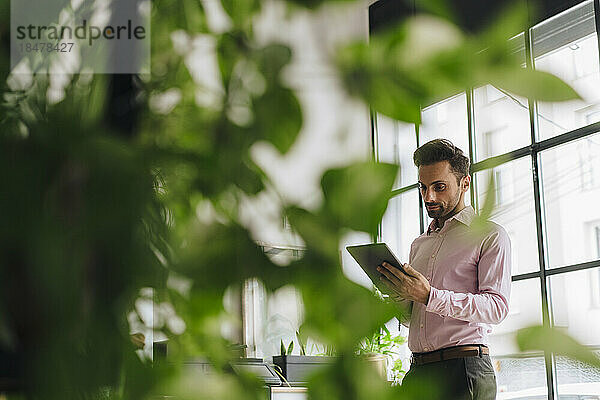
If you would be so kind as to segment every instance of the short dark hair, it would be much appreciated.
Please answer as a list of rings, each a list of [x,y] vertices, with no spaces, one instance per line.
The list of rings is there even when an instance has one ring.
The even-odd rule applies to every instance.
[[[462,150],[455,146],[454,146],[452,142],[446,139],[435,139],[426,143],[417,149],[414,154],[413,159],[416,166],[427,165],[433,164],[437,162],[445,161],[449,162],[451,171],[456,175],[458,181],[469,174],[470,163],[468,157],[465,156]]]

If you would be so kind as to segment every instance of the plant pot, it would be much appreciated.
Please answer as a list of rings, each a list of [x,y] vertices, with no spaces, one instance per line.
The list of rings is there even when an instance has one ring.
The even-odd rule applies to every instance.
[[[369,354],[364,356],[364,360],[370,364],[377,372],[382,378],[387,380],[387,356],[380,354]]]
[[[273,363],[281,369],[281,373],[290,384],[304,384],[310,375],[319,369],[334,362],[335,357],[327,356],[313,356],[291,355],[286,355],[282,356],[273,356]]]

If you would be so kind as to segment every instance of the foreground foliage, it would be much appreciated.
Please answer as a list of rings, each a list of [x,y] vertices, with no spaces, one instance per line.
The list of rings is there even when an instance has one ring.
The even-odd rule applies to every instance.
[[[193,0],[154,0],[152,34],[152,76],[134,79],[139,124],[132,130],[106,123],[115,81],[109,77],[78,74],[69,77],[62,102],[54,103],[46,96],[53,82],[41,71],[19,83],[9,72],[7,43],[0,59],[3,98],[0,110],[0,166],[2,223],[0,227],[0,347],[16,382],[25,382],[24,396],[31,398],[107,398],[140,399],[168,393],[181,398],[234,399],[262,398],[262,385],[255,377],[232,373],[230,344],[221,334],[222,321],[228,317],[223,304],[225,292],[251,278],[259,278],[270,292],[290,283],[300,289],[305,310],[303,330],[326,345],[333,345],[339,357],[309,384],[312,399],[432,399],[437,397],[435,385],[425,383],[418,387],[391,387],[353,355],[357,346],[398,313],[394,306],[376,300],[370,291],[347,280],[341,270],[338,248],[343,235],[354,230],[374,235],[385,211],[398,166],[364,161],[326,171],[321,180],[323,203],[312,210],[279,198],[281,212],[307,245],[304,257],[286,266],[277,265],[265,255],[240,217],[240,206],[246,198],[278,189],[251,157],[250,150],[258,141],[267,141],[284,156],[295,143],[303,122],[302,109],[294,91],[283,82],[282,71],[292,60],[292,51],[283,43],[258,41],[254,32],[254,18],[269,4],[257,0],[221,1],[231,23],[221,32],[211,30],[201,3]],[[376,111],[402,121],[419,123],[421,104],[487,81],[521,95],[543,100],[564,100],[577,95],[557,78],[544,73],[527,71],[506,51],[504,41],[524,25],[524,12],[517,8],[478,35],[467,35],[443,18],[418,17],[371,38],[370,45],[358,41],[342,48],[331,58],[349,95],[358,97]],[[153,302],[158,310],[151,325],[156,333],[170,338],[170,364],[150,366],[148,360],[135,354],[129,335],[132,321],[145,323],[139,301]],[[173,35],[180,35],[188,45],[198,36],[214,47],[220,80],[211,89],[196,80],[184,52],[177,49]],[[180,370],[180,362],[192,355],[208,358],[216,373],[206,380]],[[306,8],[317,9],[324,0],[286,2],[290,14]],[[441,46],[422,36],[423,31],[447,33]],[[7,2],[1,5],[2,26],[9,26]],[[170,106],[160,106],[168,93],[179,99]],[[579,352],[569,354],[595,363]]]

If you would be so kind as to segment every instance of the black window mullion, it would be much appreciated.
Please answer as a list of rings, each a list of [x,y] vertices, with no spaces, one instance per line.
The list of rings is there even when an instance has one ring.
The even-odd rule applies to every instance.
[[[377,117],[377,113],[372,109],[370,109],[371,131],[372,160],[375,162],[379,162],[378,136]],[[382,237],[382,225],[380,222],[377,227],[377,231],[375,237],[371,237],[373,242],[379,242]]]
[[[541,187],[540,182],[541,172],[538,155],[538,150],[536,146],[538,126],[537,121],[537,102],[528,99],[530,123],[531,145],[531,156],[534,196],[538,253],[540,270],[539,273],[542,307],[542,318],[544,327],[552,327],[551,308],[551,304],[546,276],[546,262],[544,242],[544,230]],[[551,352],[544,351],[544,356],[546,369],[546,379],[548,391],[548,399],[553,400],[557,398],[556,381],[556,372],[555,363]],[[530,69],[535,69],[532,54],[533,42],[530,33],[530,29],[525,29],[525,39],[526,67]]]
[[[395,197],[406,192],[416,189],[418,189],[418,184],[416,183],[414,184],[413,184],[396,189],[391,192],[391,198]]]
[[[371,129],[371,134],[372,156],[372,160],[378,162],[379,160],[378,137],[377,124],[377,116],[376,112],[371,109],[370,111]]]
[[[475,163],[475,157],[476,145],[474,135],[475,128],[474,125],[474,117],[473,94],[473,88],[471,88],[466,91],[467,103],[468,132],[469,154],[470,164],[472,167]],[[470,195],[471,203],[472,206],[477,212],[478,208],[478,200],[476,196],[477,187],[476,186],[476,178],[474,173],[471,173],[471,179],[472,179]]]
[[[420,190],[418,190],[419,196],[419,214],[420,232],[422,235],[425,231],[425,225],[424,208]],[[419,148],[421,144],[420,141],[420,126],[419,124],[415,124],[415,131],[417,148]],[[417,182],[417,186],[418,188],[418,184]]]
[[[594,0],[594,8],[595,24],[597,39],[597,43],[599,50],[598,54],[600,59],[600,0]]]

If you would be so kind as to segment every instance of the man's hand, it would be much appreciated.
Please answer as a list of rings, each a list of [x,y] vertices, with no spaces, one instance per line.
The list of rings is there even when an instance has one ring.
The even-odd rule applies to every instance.
[[[398,295],[406,299],[419,302],[424,304],[428,303],[431,286],[425,277],[408,264],[403,265],[404,270],[410,275],[403,274],[403,272],[386,262],[376,269],[381,273],[380,280]]]

